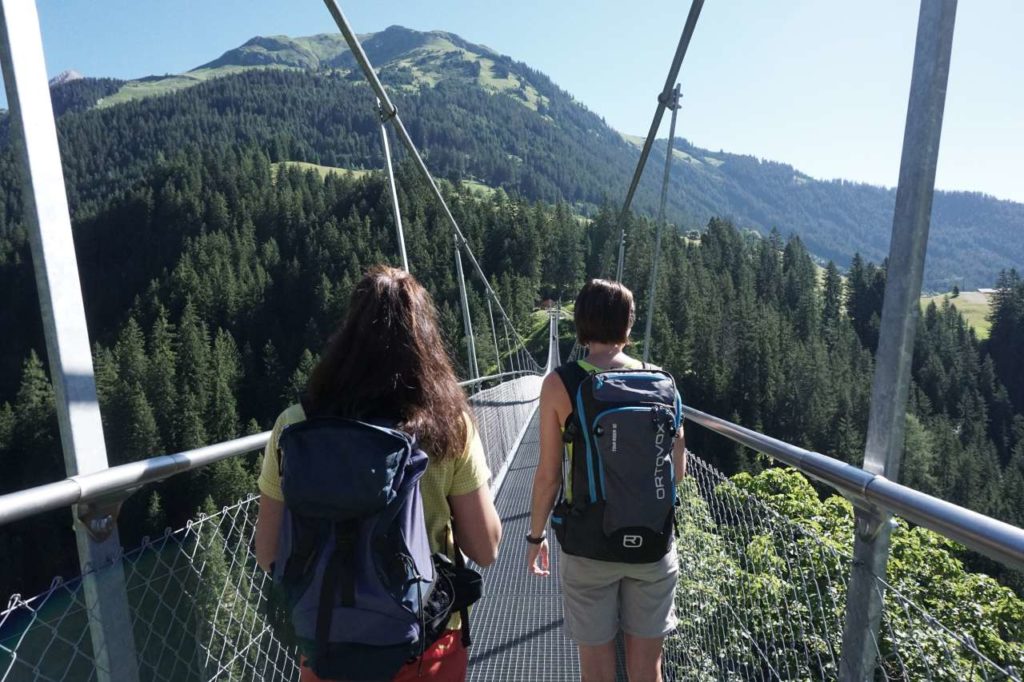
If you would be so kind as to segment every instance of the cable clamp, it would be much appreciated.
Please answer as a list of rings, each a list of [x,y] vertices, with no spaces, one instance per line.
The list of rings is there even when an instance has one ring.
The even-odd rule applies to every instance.
[[[398,113],[397,109],[392,104],[392,108],[390,110],[386,110],[382,105],[378,104],[377,109],[378,113],[381,123],[385,123],[397,117]]]
[[[117,529],[117,519],[123,502],[143,486],[136,486],[131,488],[106,495],[76,505],[76,516],[78,521],[82,523],[87,532],[94,542],[102,543]]]
[[[657,99],[660,104],[671,110],[675,110],[680,108],[680,99],[683,96],[674,89],[672,91],[659,93]]]
[[[884,528],[894,528],[896,524],[895,520],[889,512],[876,508],[870,508],[860,505],[855,505],[855,534],[862,540],[866,542],[874,542]]]

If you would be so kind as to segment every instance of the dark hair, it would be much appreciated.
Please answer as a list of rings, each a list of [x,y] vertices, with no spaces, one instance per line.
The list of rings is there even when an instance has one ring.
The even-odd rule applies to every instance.
[[[429,294],[410,274],[400,269],[378,265],[368,271],[352,292],[347,316],[329,340],[309,379],[305,401],[312,413],[329,413],[352,418],[396,418],[403,429],[416,435],[425,451],[438,459],[459,455],[464,451],[467,434],[466,420],[467,404],[438,330],[436,310]]]
[[[620,283],[608,280],[594,279],[586,283],[579,293],[575,302],[574,319],[578,341],[584,345],[592,342],[609,343],[623,343],[627,341],[628,333],[635,319],[634,305],[632,292]]]

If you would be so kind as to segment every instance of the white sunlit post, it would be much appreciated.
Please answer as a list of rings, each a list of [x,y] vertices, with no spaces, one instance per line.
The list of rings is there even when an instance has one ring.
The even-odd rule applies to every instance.
[[[459,235],[454,235],[456,268],[462,312],[467,349],[467,370],[469,374],[469,379],[477,379],[480,375],[476,355],[475,340],[471,318],[466,285],[462,261]]]
[[[922,0],[919,18],[892,233],[863,468],[897,482],[904,445],[905,413],[911,379],[911,365],[929,228],[957,2],[953,0]],[[889,513],[872,513],[857,509],[854,554],[847,600],[839,679],[854,682],[874,679],[878,647],[877,642],[883,607],[883,587],[878,581],[886,577],[891,527]]]
[[[396,238],[402,267],[406,272],[410,272],[404,236],[401,213],[388,136],[387,122],[390,114],[385,111],[378,98],[377,103],[377,110],[381,120],[380,126],[387,179],[388,186],[396,232]]]
[[[108,467],[80,283],[38,19],[35,3],[25,0],[0,0],[0,59],[10,109],[11,141],[22,169],[24,218],[29,234],[66,469],[69,476],[92,473]],[[133,682],[139,678],[122,565],[120,543],[113,515],[96,520],[98,533],[90,533],[81,522],[75,524],[78,552],[85,576],[83,581],[95,667],[98,679],[104,682]]]
[[[670,103],[666,106],[672,110],[669,136],[667,141],[665,165],[656,225],[656,237],[652,260],[648,302],[645,325],[643,360],[646,364],[650,360],[652,325],[656,300],[656,294],[663,228],[664,226],[668,187],[673,156],[674,138],[681,94],[678,82],[673,90]]]

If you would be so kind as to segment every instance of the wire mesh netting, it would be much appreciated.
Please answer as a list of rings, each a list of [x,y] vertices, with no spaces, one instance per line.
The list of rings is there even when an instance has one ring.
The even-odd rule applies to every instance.
[[[102,579],[112,571],[123,571],[141,680],[163,681],[244,680],[295,680],[298,674],[295,656],[277,640],[265,614],[268,578],[256,563],[252,547],[258,503],[255,495],[212,515],[201,515],[184,528],[147,541],[113,565],[97,569],[89,576]],[[15,594],[0,615],[0,682],[28,680],[80,681],[97,680],[83,578],[67,582],[56,581],[46,593],[27,600]],[[527,374],[489,387],[477,385],[469,400],[493,473],[500,469],[532,415],[538,401],[541,377]]]
[[[534,374],[529,374],[486,388],[482,388],[468,397],[469,403],[474,415],[492,475],[497,475],[507,460],[516,442],[537,406],[542,377]]]
[[[125,555],[119,563],[96,570],[95,575],[102,578],[104,573],[123,569],[141,680],[296,679],[297,670],[293,656],[279,645],[264,616],[266,575],[257,565],[251,549],[257,506],[255,495],[214,515],[201,515],[178,532],[170,532]],[[88,626],[89,616],[85,599],[84,578],[66,583],[56,583],[47,593],[28,601],[14,596],[0,620],[0,680],[92,680],[97,678]]]
[[[753,479],[745,475],[733,481],[690,453],[688,477],[683,481],[678,515],[680,575],[676,596],[680,627],[666,642],[666,678],[676,680],[779,680],[838,679],[847,581],[851,571],[853,525],[848,503],[834,496],[822,503],[804,477],[777,468],[766,477],[775,484],[771,490],[748,485]],[[908,578],[905,584],[877,585],[884,593],[884,611],[880,637],[874,641],[880,663],[875,679],[910,680],[1020,680],[1019,657],[1024,647],[1002,647],[993,641],[984,643],[944,625],[942,619],[908,596],[912,590],[923,591]]]

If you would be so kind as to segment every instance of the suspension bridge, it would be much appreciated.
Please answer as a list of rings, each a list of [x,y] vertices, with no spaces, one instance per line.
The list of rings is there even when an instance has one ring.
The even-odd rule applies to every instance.
[[[821,520],[797,518],[768,495],[725,476],[693,452],[686,478],[680,483],[678,629],[665,643],[665,677],[670,680],[923,679],[948,680],[1022,680],[1021,648],[993,651],[976,632],[958,631],[912,585],[889,583],[886,568],[895,518],[927,528],[1016,569],[1024,567],[1024,531],[915,491],[885,477],[898,469],[912,347],[956,1],[924,0],[920,17],[885,301],[864,468],[857,468],[683,406],[687,421],[761,453],[841,494],[854,505],[843,542]],[[13,595],[0,613],[0,680],[296,680],[297,654],[281,643],[264,614],[269,579],[256,565],[252,544],[258,497],[251,496],[123,552],[115,521],[120,503],[146,485],[265,447],[267,433],[115,467],[107,465],[70,223],[34,3],[3,1],[0,50],[15,136],[19,134],[34,261],[69,478],[0,497],[0,524],[74,505],[82,574],[34,596]],[[336,1],[324,0],[376,95],[385,150],[392,131],[437,197],[451,226],[466,336],[468,379],[463,384],[485,447],[504,535],[497,563],[485,572],[486,598],[474,609],[470,680],[572,680],[580,676],[573,646],[564,636],[558,582],[528,576],[521,539],[527,530],[532,474],[538,458],[536,414],[542,377],[562,362],[560,341],[567,333],[560,309],[550,311],[546,362],[533,357],[499,301]],[[486,294],[493,342],[500,361],[495,375],[480,376],[462,266],[465,255]],[[623,210],[625,216],[665,110],[678,108],[677,74],[704,2],[694,0]],[[408,267],[389,151],[386,155],[401,261]],[[565,360],[575,360],[582,350],[576,345]],[[620,235],[620,269],[627,236]]]

